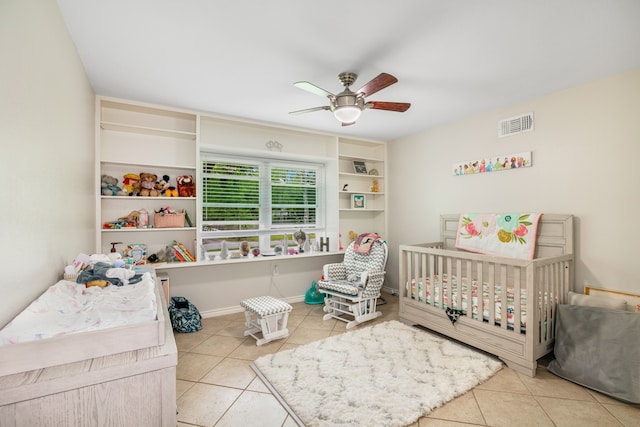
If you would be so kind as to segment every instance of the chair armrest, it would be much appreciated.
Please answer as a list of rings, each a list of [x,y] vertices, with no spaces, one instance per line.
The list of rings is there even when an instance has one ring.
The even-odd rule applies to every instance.
[[[366,274],[366,281],[361,296],[364,297],[375,297],[379,296],[384,280],[386,272],[384,271],[371,271],[367,272],[363,272],[363,278]]]
[[[323,275],[325,281],[332,280],[347,280],[346,266],[342,263],[331,263],[323,265]]]

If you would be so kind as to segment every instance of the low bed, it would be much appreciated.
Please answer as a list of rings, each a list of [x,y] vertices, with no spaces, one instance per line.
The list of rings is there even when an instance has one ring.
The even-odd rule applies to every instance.
[[[71,281],[61,281],[52,286],[0,331],[0,426],[76,425],[80,426],[103,425],[175,426],[175,370],[177,363],[177,351],[160,286],[152,272],[146,272],[141,283],[120,287],[112,285],[102,288],[88,288]]]
[[[498,356],[510,367],[529,376],[535,376],[538,359],[553,350],[555,313],[556,305],[565,303],[573,284],[573,217],[569,215],[554,215],[544,214],[538,222],[533,259],[517,259],[469,252],[454,248],[461,215],[442,215],[441,220],[441,242],[400,246],[400,320],[409,324],[417,324]]]

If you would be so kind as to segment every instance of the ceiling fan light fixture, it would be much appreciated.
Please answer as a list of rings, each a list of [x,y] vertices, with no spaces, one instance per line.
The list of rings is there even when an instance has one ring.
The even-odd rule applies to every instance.
[[[343,123],[353,123],[358,120],[362,112],[361,108],[357,106],[353,105],[344,105],[335,108],[333,112],[336,119]]]

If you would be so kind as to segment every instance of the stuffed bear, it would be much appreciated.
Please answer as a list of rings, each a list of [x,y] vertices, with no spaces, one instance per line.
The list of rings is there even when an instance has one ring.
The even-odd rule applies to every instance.
[[[178,193],[180,197],[195,197],[196,193],[196,189],[194,180],[192,175],[184,175],[176,178],[178,186]]]
[[[105,174],[101,174],[101,194],[105,196],[124,196],[128,194],[116,184],[118,184],[118,179],[114,177]]]
[[[149,173],[142,172],[140,175],[140,196],[147,197],[154,197],[158,196],[158,192],[155,187],[157,179],[157,175]]]
[[[134,196],[138,194],[140,189],[140,177],[136,174],[132,173],[124,174],[123,185],[123,190],[126,194],[130,196]]]

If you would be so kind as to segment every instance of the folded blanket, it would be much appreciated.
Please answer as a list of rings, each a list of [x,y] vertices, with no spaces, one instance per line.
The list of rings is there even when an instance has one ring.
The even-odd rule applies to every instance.
[[[359,235],[354,244],[354,252],[362,254],[367,254],[369,253],[374,242],[378,241],[382,242],[381,238],[378,234],[374,233],[364,233]]]

